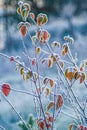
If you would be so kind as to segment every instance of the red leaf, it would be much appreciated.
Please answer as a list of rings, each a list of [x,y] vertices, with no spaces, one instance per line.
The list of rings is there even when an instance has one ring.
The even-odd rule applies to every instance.
[[[26,26],[24,24],[20,29],[20,31],[23,37],[24,36],[25,36],[27,31],[26,28]]]
[[[14,56],[12,56],[9,58],[12,63],[15,59]]]
[[[10,90],[10,85],[5,83],[2,85],[2,91],[5,96],[8,96],[10,92],[11,88]]]

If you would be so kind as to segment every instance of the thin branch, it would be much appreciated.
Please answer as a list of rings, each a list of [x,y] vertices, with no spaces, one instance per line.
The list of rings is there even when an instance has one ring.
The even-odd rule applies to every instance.
[[[25,121],[24,121],[22,117],[17,111],[10,101],[3,95],[5,94],[2,94],[5,100],[11,107],[16,114],[23,123],[27,129],[27,130],[31,130],[32,129],[28,126],[27,125]]]

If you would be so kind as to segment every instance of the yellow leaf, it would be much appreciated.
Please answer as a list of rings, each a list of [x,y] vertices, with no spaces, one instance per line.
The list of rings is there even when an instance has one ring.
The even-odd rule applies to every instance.
[[[46,88],[46,95],[48,96],[50,93],[50,88]]]
[[[24,73],[24,68],[22,66],[20,69],[20,74],[23,75]]]
[[[51,109],[54,105],[54,102],[52,100],[47,107],[47,110]]]
[[[20,14],[21,14],[21,10],[19,6],[17,9],[17,13]]]
[[[36,50],[36,54],[39,54],[41,52],[41,48],[39,47],[37,47]]]
[[[65,71],[65,75],[67,78],[68,72],[68,67]]]

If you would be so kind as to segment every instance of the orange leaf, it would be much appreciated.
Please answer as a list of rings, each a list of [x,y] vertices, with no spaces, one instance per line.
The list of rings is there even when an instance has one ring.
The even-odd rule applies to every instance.
[[[67,75],[68,80],[72,80],[74,77],[74,73],[72,72],[68,72]]]
[[[8,96],[10,92],[11,88],[10,90],[10,85],[5,83],[2,85],[2,91],[5,96]]]
[[[58,98],[56,104],[56,109],[58,109],[62,106],[64,101],[63,102],[63,98],[62,95],[58,95]]]
[[[23,37],[24,36],[26,35],[26,30],[27,32],[26,27],[24,24],[20,29],[20,31]]]

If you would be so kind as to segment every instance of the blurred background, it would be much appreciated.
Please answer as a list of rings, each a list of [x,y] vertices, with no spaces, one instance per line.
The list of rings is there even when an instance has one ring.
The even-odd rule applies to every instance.
[[[49,32],[51,35],[50,43],[55,40],[60,41],[61,45],[64,42],[62,38],[66,35],[70,35],[75,39],[75,43],[71,49],[74,55],[77,51],[77,53],[79,57],[79,60],[86,59],[87,57],[87,0],[23,0],[23,2],[29,2],[31,5],[31,11],[35,13],[36,17],[38,15],[37,14],[42,12],[47,14],[49,21],[47,25],[45,27]],[[22,56],[22,54],[21,50],[23,49],[21,44],[21,40],[18,29],[17,28],[17,24],[21,21],[21,17],[16,12],[18,0],[0,0],[0,52],[4,52],[5,54],[17,56],[18,55]],[[7,82],[17,89],[20,88],[20,84],[23,89],[26,90],[26,85],[22,80],[18,73],[16,72],[15,74],[14,70],[15,66],[12,64],[10,65],[8,60],[4,59],[5,58],[0,57],[0,84],[4,83],[2,82]],[[9,106],[3,99],[0,95],[0,101],[1,99],[0,106],[0,124],[9,130],[20,130],[18,126],[17,125],[18,118],[17,118],[12,110]],[[8,98],[13,102],[14,102],[15,107],[17,108],[24,118],[25,119],[27,119],[27,114],[31,112],[31,109],[33,105],[34,104],[31,104],[31,108],[29,107],[29,101],[32,99],[27,96],[24,97],[26,98],[21,98],[22,94],[16,94],[12,93]],[[31,33],[33,33],[34,26],[33,24],[30,30]],[[29,43],[29,40],[26,36],[25,40]],[[25,106],[27,109],[27,111],[25,111]],[[31,48],[30,44],[27,45]],[[65,121],[63,117],[62,122],[63,120]],[[65,130],[68,128],[66,127],[65,126],[66,129],[63,130]],[[62,128],[59,129],[62,130]],[[17,100],[20,99],[22,100]]]

